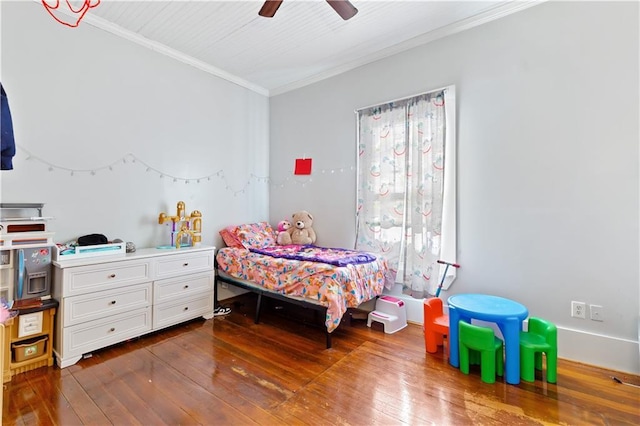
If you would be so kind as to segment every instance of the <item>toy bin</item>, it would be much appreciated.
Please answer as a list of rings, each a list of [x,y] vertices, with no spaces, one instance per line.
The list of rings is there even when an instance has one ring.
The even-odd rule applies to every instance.
[[[81,246],[77,246],[70,248],[62,248],[57,245],[54,246],[53,255],[53,261],[59,261],[90,257],[114,255],[126,255],[126,245],[125,241],[120,243],[114,243],[95,245]]]
[[[23,341],[18,343],[14,343],[11,345],[13,353],[14,362],[18,363],[24,361],[38,357],[45,353],[46,345],[46,341],[48,340],[48,336],[42,336],[34,339]]]

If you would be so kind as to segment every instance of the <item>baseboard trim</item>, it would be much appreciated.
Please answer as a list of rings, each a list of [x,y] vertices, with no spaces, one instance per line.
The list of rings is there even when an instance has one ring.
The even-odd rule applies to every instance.
[[[640,374],[640,353],[637,341],[602,335],[574,329],[565,328],[558,326],[559,351],[558,356],[562,358],[613,370],[638,375]]]

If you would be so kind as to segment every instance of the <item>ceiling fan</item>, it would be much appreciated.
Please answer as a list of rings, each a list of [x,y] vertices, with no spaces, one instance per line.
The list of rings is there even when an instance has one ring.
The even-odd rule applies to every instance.
[[[343,20],[348,20],[357,14],[358,9],[351,4],[349,0],[326,0],[333,9],[341,16]],[[266,0],[259,12],[259,15],[265,17],[273,17],[283,1],[284,0]]]

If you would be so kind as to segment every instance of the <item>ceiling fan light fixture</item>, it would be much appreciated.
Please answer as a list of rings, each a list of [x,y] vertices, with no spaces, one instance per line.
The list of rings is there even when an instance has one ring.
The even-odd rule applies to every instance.
[[[358,10],[356,7],[351,4],[349,0],[326,0],[333,9],[341,16],[343,20],[348,20],[357,14]],[[261,8],[259,12],[259,16],[272,18],[284,0],[266,0]]]
[[[273,17],[280,6],[283,0],[266,0],[263,5],[259,12],[259,16],[261,16],[271,18]]]
[[[358,10],[355,6],[352,5],[350,1],[346,0],[326,0],[333,9],[341,16],[343,20],[348,20],[357,14]]]

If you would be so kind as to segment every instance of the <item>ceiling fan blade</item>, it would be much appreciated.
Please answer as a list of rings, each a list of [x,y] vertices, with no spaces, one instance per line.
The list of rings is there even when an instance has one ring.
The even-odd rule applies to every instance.
[[[326,0],[333,9],[341,16],[343,20],[347,20],[351,18],[357,14],[358,9],[354,6],[347,0]]]
[[[280,6],[283,0],[266,0],[263,5],[259,12],[259,15],[265,17],[269,17],[269,18],[273,17]]]

